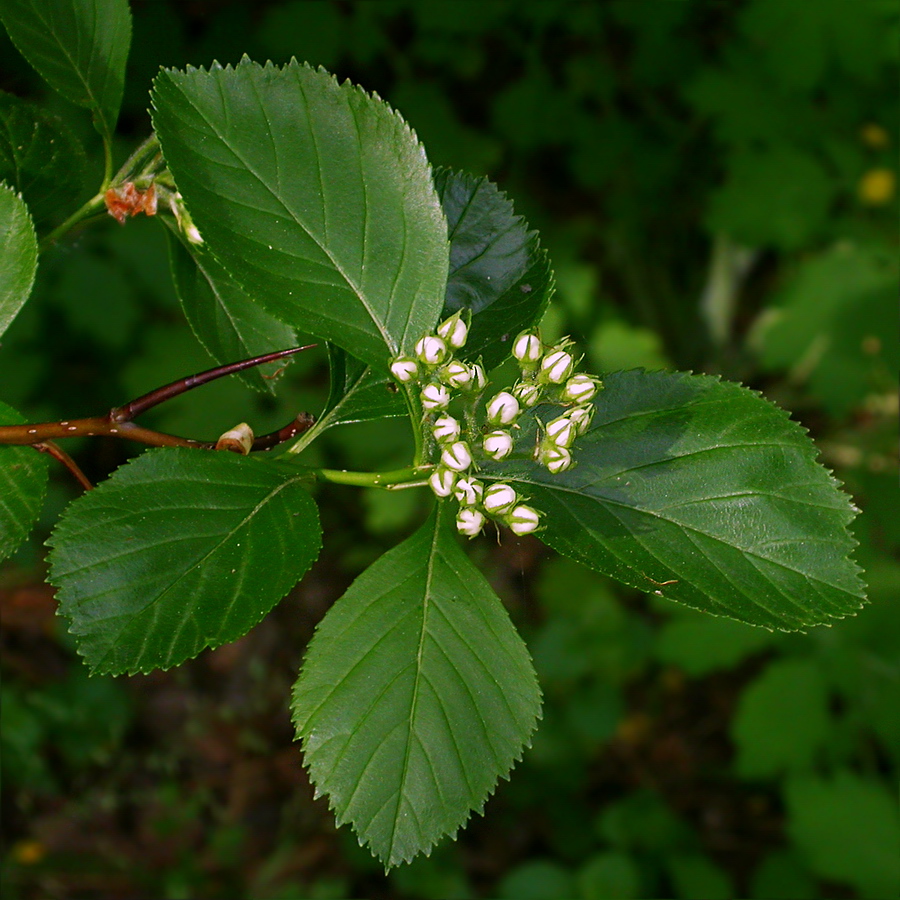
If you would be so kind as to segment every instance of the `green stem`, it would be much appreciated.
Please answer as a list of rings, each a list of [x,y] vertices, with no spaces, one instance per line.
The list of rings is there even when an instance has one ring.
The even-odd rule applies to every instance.
[[[40,252],[44,252],[62,236],[82,221],[90,217],[103,208],[105,204],[104,196],[106,188],[105,184],[98,193],[87,201],[62,223],[41,239],[39,246]]]
[[[156,154],[159,148],[159,142],[154,132],[150,134],[131,154],[113,178],[113,183],[118,184],[126,180],[132,180],[133,176],[141,169],[140,174],[145,174],[146,161]]]
[[[433,466],[413,466],[391,471],[374,473],[370,472],[357,472],[344,470],[322,469],[311,470],[318,480],[332,483],[368,487],[380,487],[388,489],[398,489],[423,485],[426,483],[426,477],[430,472]]]
[[[427,457],[427,449],[425,443],[422,424],[423,418],[423,412],[418,394],[413,388],[411,384],[406,384],[404,388],[404,392],[414,439],[414,466],[420,467],[425,464]]]

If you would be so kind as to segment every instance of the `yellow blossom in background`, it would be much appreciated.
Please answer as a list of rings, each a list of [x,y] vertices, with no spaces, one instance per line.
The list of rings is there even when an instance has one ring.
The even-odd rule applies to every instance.
[[[885,168],[874,168],[865,173],[860,180],[858,188],[858,194],[860,199],[864,204],[874,206],[886,204],[893,199],[896,188],[896,175],[893,170]]]
[[[888,146],[890,142],[890,138],[888,132],[881,126],[875,123],[868,123],[860,130],[860,140],[867,146],[874,149],[882,149]]]
[[[16,862],[22,865],[34,865],[40,862],[46,856],[46,847],[40,842],[36,840],[21,840],[14,844],[12,851],[12,855]]]

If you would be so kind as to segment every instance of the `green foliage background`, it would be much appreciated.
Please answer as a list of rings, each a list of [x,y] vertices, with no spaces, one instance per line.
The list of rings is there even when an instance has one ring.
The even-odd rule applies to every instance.
[[[900,761],[900,582],[896,444],[897,143],[900,29],[894,0],[518,2],[380,0],[375,2],[136,2],[117,164],[149,130],[147,90],[158,67],[298,57],[381,93],[416,127],[433,163],[490,175],[540,233],[556,271],[559,292],[543,326],[549,338],[569,333],[586,349],[586,368],[600,372],[636,367],[692,369],[745,382],[787,408],[811,433],[863,512],[855,526],[872,602],[857,618],[799,636],[774,634],[668,605],[612,585],[528,541],[476,544],[476,561],[505,599],[534,656],[545,695],[545,716],[532,749],[458,841],[386,877],[311,794],[291,737],[286,698],[312,627],[356,575],[422,519],[424,498],[331,488],[322,508],[325,554],[296,592],[250,636],[168,673],[124,679],[86,678],[44,587],[40,535],[3,570],[3,890],[9,897],[544,897],[815,898],[896,896],[900,878],[897,772]],[[92,414],[210,363],[178,311],[161,227],[140,217],[121,229],[111,218],[42,258],[37,291],[4,338],[0,361],[3,399],[37,420]],[[328,391],[324,357],[307,353],[293,365],[274,399],[252,396],[238,380],[218,382],[147,417],[158,429],[209,439],[242,418],[264,433],[302,409],[319,410]],[[64,154],[55,181],[90,197],[102,172],[102,154],[88,115],[47,91],[0,35],[0,89],[42,103],[88,151]],[[389,468],[407,461],[407,433],[381,424],[345,427],[325,434],[322,460],[335,468]],[[121,444],[73,448],[88,477],[100,479],[126,458]],[[43,535],[75,490],[58,472],[45,509]],[[65,215],[62,192],[37,213],[43,234]]]

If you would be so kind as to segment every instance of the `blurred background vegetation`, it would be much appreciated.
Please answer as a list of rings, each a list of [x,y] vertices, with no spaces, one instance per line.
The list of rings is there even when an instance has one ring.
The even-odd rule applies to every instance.
[[[414,527],[427,498],[330,488],[321,494],[326,551],[302,584],[250,635],[171,672],[121,679],[87,678],[45,584],[41,541],[77,488],[58,470],[38,534],[1,573],[3,892],[5,898],[542,898],[881,898],[897,895],[900,873],[897,773],[900,762],[900,527],[897,484],[897,172],[900,18],[895,0],[616,0],[612,2],[348,0],[133,0],[134,32],[118,154],[120,161],[149,130],[147,90],[158,67],[299,57],[388,98],[417,129],[433,163],[490,175],[540,233],[555,266],[559,292],[542,328],[550,338],[569,333],[582,345],[591,371],[663,367],[717,373],[762,391],[805,425],[863,512],[855,527],[872,601],[856,618],[802,635],[776,634],[661,604],[549,554],[537,540],[477,541],[472,548],[530,645],[545,693],[545,716],[531,751],[457,840],[387,876],[311,792],[288,721],[288,693],[314,625],[360,570]],[[91,414],[211,364],[179,313],[160,224],[140,217],[123,228],[110,219],[81,232],[42,258],[38,289],[0,348],[0,396],[35,421]],[[211,438],[243,418],[263,432],[321,404],[328,384],[323,354],[311,353],[290,367],[275,402],[250,394],[238,380],[217,383],[147,416],[147,424],[193,437]],[[102,167],[87,115],[47,92],[3,35],[0,39],[0,88],[49,107],[73,134],[46,208],[35,208],[43,231],[96,190]],[[404,428],[385,423],[329,431],[319,454],[336,468],[391,468],[407,461]],[[71,448],[89,476],[99,480],[135,451],[110,440]]]

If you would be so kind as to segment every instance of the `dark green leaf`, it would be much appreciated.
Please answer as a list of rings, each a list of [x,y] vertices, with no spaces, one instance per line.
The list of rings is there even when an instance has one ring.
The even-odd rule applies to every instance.
[[[212,255],[200,245],[186,248],[177,236],[169,235],[170,259],[173,279],[185,316],[198,339],[217,362],[223,364],[277,350],[290,348],[297,343],[294,330],[272,316],[243,291]],[[268,367],[257,367],[238,374],[250,388],[274,394],[273,382],[263,376],[264,371],[270,375],[285,364],[276,362]]]
[[[14,552],[31,530],[41,511],[48,480],[48,458],[31,447],[0,445],[0,561]],[[0,401],[0,425],[23,424],[25,420],[9,407]]]
[[[36,106],[6,93],[0,92],[0,180],[5,180],[22,194],[36,222],[40,223],[70,205],[81,188],[85,157],[83,149],[69,129]]]
[[[473,360],[482,355],[487,368],[492,368],[509,355],[509,341],[521,331],[538,322],[553,291],[553,277],[547,254],[540,247],[537,232],[529,231],[526,221],[515,214],[511,201],[487,179],[443,169],[435,173],[435,182],[447,218],[450,243],[450,270],[442,319],[461,309],[471,309],[473,317],[467,343],[462,356]]]
[[[153,84],[154,123],[167,161],[200,231],[219,261],[266,309],[296,329],[327,338],[375,367],[385,368],[389,356],[408,349],[436,323],[445,291],[448,253],[445,222],[422,148],[403,120],[382,101],[345,82],[342,86],[330,75],[293,62],[284,67],[261,66],[245,59],[236,67],[162,71]]]
[[[91,110],[96,128],[107,139],[112,135],[120,108],[124,86],[125,68],[131,37],[131,14],[126,0],[4,0],[0,6],[0,17],[17,48],[49,85],[70,101]]]
[[[527,457],[491,466],[490,476],[514,482],[546,516],[546,529],[540,536],[555,549],[629,585],[711,613],[770,628],[793,630],[851,615],[864,603],[864,587],[849,555],[855,544],[846,527],[857,511],[829,473],[817,463],[815,446],[785,412],[746,388],[708,376],[634,371],[607,376],[589,432],[575,441],[573,468],[554,476]],[[524,422],[519,446],[529,455],[536,438],[534,422]]]
[[[202,651],[237,639],[259,622],[309,568],[320,549],[320,529],[315,505],[296,473],[272,460],[189,449],[164,449],[145,453],[67,508],[51,538],[50,581],[59,587],[60,612],[70,619],[80,653],[95,673],[133,673],[174,666]]]
[[[316,790],[329,795],[339,823],[351,822],[359,837],[389,868],[428,850],[443,835],[455,833],[473,810],[480,810],[499,777],[507,774],[527,743],[540,711],[540,695],[528,654],[499,599],[459,547],[456,536],[435,513],[421,529],[366,570],[328,613],[314,636],[293,696],[293,715]]]
[[[5,332],[30,295],[37,269],[38,248],[33,224],[28,209],[21,197],[5,184],[0,183],[0,337]]]

